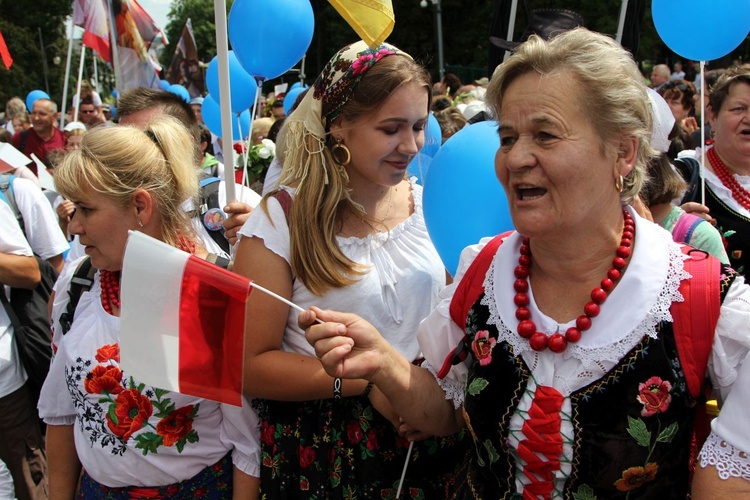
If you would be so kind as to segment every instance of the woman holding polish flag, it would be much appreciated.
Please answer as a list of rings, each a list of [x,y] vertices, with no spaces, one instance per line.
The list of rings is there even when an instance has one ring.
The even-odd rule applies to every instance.
[[[67,229],[78,236],[95,271],[92,287],[80,296],[71,325],[64,331],[61,317],[68,307],[68,290],[79,262],[72,262],[59,278],[52,307],[54,344],[56,353],[40,399],[39,413],[46,423],[51,498],[122,498],[257,498],[258,454],[254,414],[236,407],[149,386],[134,378],[120,364],[121,319],[120,286],[124,254],[129,231],[138,231],[201,258],[207,255],[195,235],[188,215],[179,207],[184,200],[197,197],[198,187],[188,132],[174,118],[164,117],[153,119],[145,130],[127,126],[97,128],[84,136],[79,149],[69,154],[55,172],[56,189],[77,207]]]
[[[656,154],[650,145],[653,116],[641,75],[630,54],[608,37],[579,28],[546,41],[534,34],[497,68],[488,87],[487,99],[499,123],[500,146],[495,157],[495,171],[506,192],[515,231],[464,249],[454,285],[441,292],[442,303],[419,325],[418,338],[427,363],[417,368],[395,351],[366,320],[352,314],[316,309],[300,314],[300,323],[330,376],[369,380],[378,386],[409,427],[442,436],[466,428],[475,444],[464,459],[465,469],[451,498],[555,499],[570,498],[687,498],[691,485],[691,438],[706,426],[695,426],[709,382],[723,405],[711,428],[694,471],[693,498],[746,498],[750,490],[750,404],[750,288],[736,271],[704,253],[675,243],[668,232],[638,215],[631,206],[644,180],[647,161]]]

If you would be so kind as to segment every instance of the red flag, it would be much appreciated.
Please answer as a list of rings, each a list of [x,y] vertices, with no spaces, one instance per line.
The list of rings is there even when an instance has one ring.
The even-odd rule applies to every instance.
[[[125,253],[122,278],[121,337],[121,366],[139,381],[164,389],[231,404],[241,407],[243,347],[245,319],[245,304],[251,289],[250,280],[230,272],[138,232],[131,232]]]
[[[13,62],[13,60],[9,52],[3,36],[0,31],[0,57],[8,70],[10,68]]]
[[[75,0],[73,8],[73,20],[74,24],[84,29],[83,40],[84,45],[96,51],[103,60],[112,63],[112,59],[109,32],[109,10],[107,6],[107,0]]]

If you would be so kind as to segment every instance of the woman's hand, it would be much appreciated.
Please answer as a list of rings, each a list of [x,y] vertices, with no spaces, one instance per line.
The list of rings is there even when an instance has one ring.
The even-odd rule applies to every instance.
[[[235,245],[237,241],[237,234],[251,214],[253,210],[251,206],[238,201],[235,201],[228,204],[223,210],[228,216],[223,223],[224,236],[231,246]]]
[[[298,322],[300,327],[306,330],[306,339],[314,347],[316,355],[326,371],[330,376],[345,378],[361,378],[369,380],[381,369],[392,349],[372,325],[354,314],[324,311],[312,306],[311,309],[300,314]],[[326,322],[321,324],[315,323],[318,318]]]
[[[706,206],[696,202],[688,202],[680,206],[686,212],[700,217],[712,223],[713,219],[709,214],[709,208]]]
[[[387,419],[388,419],[397,431],[399,435],[406,438],[410,441],[419,441],[432,436],[431,434],[424,433],[408,425],[395,411],[386,396],[374,385],[369,395],[369,399],[374,408]]]

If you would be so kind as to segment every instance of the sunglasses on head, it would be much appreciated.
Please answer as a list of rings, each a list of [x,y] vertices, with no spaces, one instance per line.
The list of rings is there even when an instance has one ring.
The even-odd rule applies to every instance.
[[[664,84],[663,89],[666,90],[672,89],[674,88],[682,92],[691,92],[692,94],[692,90],[690,87],[683,83],[668,82]]]

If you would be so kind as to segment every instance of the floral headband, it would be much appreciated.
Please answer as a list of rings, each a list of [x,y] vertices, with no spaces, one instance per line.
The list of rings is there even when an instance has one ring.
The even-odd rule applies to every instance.
[[[367,71],[383,58],[390,55],[399,55],[412,59],[408,54],[389,44],[384,43],[374,48],[369,48],[365,42],[359,41],[342,49],[332,57],[298,107],[286,120],[286,153],[285,164],[292,170],[287,172],[301,182],[306,176],[310,161],[302,158],[302,151],[312,154],[321,154],[325,146],[325,137],[330,124],[340,113],[353,94],[360,81]],[[309,138],[314,138],[319,147],[311,151],[309,145]],[[327,169],[324,157],[322,166]]]

